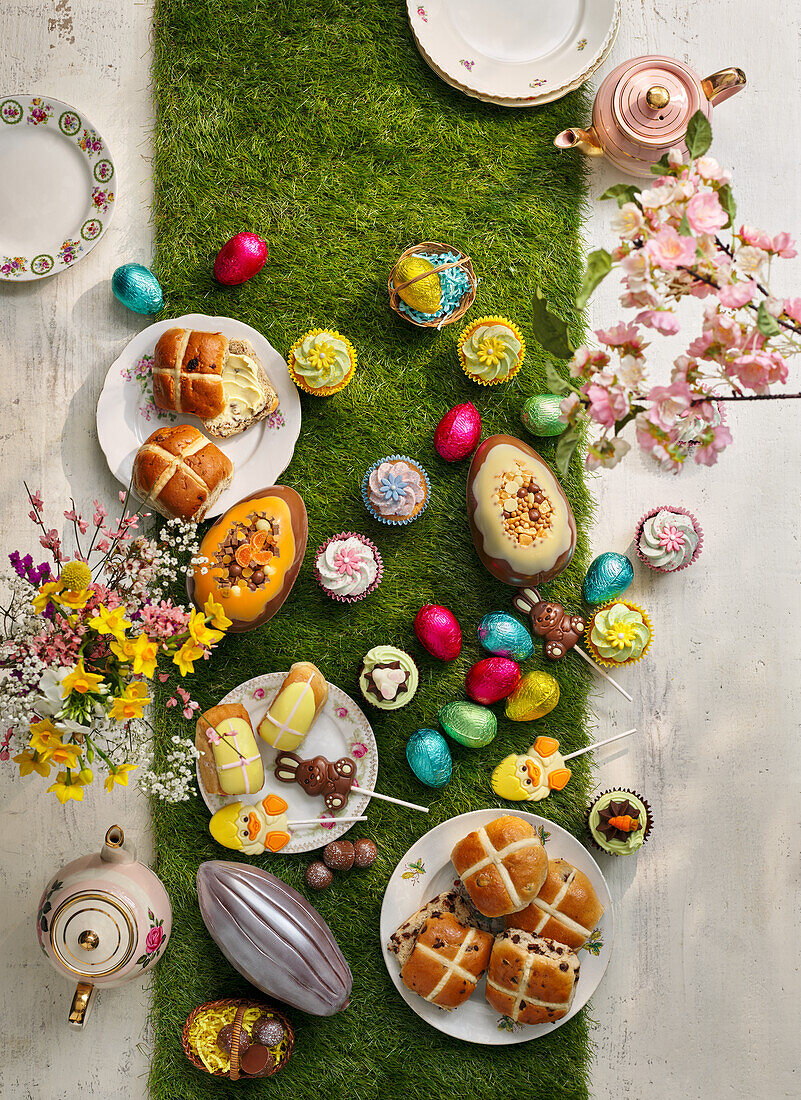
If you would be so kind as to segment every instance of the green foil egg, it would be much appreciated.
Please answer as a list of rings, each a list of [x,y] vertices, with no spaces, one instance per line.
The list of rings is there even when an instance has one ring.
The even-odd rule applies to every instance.
[[[534,435],[542,437],[554,437],[560,435],[566,430],[567,424],[560,419],[560,405],[562,398],[558,395],[545,393],[532,396],[527,399],[522,409],[521,418],[524,427]]]
[[[409,739],[406,746],[406,754],[409,765],[414,774],[422,783],[433,788],[442,788],[449,783],[452,773],[452,759],[448,744],[439,732],[429,728],[424,728],[416,731]]]
[[[627,590],[633,580],[634,572],[631,561],[624,555],[614,552],[604,552],[595,558],[590,565],[583,583],[583,592],[585,600],[591,604],[603,603],[620,595]]]
[[[455,741],[469,748],[479,748],[488,745],[494,738],[497,732],[497,720],[495,714],[487,708],[475,703],[461,700],[447,704],[438,711],[438,720],[445,733]]]

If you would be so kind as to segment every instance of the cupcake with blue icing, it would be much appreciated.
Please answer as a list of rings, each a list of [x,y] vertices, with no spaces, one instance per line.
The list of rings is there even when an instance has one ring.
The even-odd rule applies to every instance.
[[[369,513],[378,521],[387,525],[405,525],[416,519],[427,507],[430,495],[430,481],[424,468],[408,456],[393,455],[379,460],[365,473],[361,488],[363,501]]]
[[[699,557],[703,544],[703,532],[696,518],[685,509],[673,506],[664,506],[650,510],[639,522],[635,538],[638,557],[652,570],[665,573],[677,572],[688,567]]]
[[[513,322],[503,317],[492,316],[478,319],[464,328],[460,334],[458,352],[463,371],[472,380],[483,386],[492,386],[511,380],[521,368],[525,355],[525,344],[521,333]]]

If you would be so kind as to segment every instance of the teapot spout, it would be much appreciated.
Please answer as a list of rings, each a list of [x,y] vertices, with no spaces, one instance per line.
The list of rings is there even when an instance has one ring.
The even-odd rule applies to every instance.
[[[131,843],[126,844],[123,829],[118,825],[113,825],[108,829],[100,855],[101,860],[107,863],[125,864],[135,862],[135,849]]]
[[[93,1004],[95,990],[95,986],[89,983],[80,982],[76,987],[69,1013],[68,1022],[73,1028],[82,1029],[85,1025]]]
[[[745,74],[741,68],[732,67],[721,70],[702,80],[701,86],[709,102],[715,105],[722,103],[744,87],[747,82]]]
[[[603,151],[593,127],[588,130],[584,130],[577,128],[570,128],[563,131],[554,138],[554,145],[560,149],[576,149],[588,156],[603,156]]]

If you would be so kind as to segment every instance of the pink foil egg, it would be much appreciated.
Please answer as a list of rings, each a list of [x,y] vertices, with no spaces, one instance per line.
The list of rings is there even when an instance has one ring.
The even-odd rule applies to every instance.
[[[238,285],[248,280],[261,270],[267,260],[267,246],[265,241],[253,232],[241,232],[232,237],[220,250],[214,262],[214,276],[223,285]]]
[[[443,417],[436,428],[434,440],[435,448],[440,456],[449,462],[459,461],[469,456],[478,444],[481,434],[481,417],[477,407],[470,402],[452,407]]]
[[[506,657],[494,656],[483,659],[472,666],[466,677],[466,690],[471,699],[483,705],[491,705],[509,696],[516,689],[521,677],[521,671],[518,663]]]
[[[462,631],[454,614],[444,606],[429,604],[425,604],[418,612],[414,622],[414,630],[420,642],[430,654],[442,661],[451,661],[460,654],[462,646]]]

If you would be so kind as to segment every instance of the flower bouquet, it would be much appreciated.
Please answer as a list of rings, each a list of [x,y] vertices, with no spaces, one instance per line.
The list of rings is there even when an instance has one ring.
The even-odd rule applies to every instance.
[[[197,753],[193,743],[174,735],[162,775],[153,770],[153,737],[146,710],[154,677],[165,684],[178,672],[182,678],[193,671],[196,661],[207,659],[231,622],[211,598],[202,612],[175,603],[166,595],[197,554],[196,526],[172,519],[151,537],[137,532],[147,513],[128,513],[129,494],[121,493],[122,509],[119,521],[109,523],[107,511],[95,500],[92,522],[94,532],[73,506],[63,513],[74,529],[75,553],[67,559],[58,532],[45,526],[41,493],[28,491],[31,519],[40,530],[39,540],[52,559],[35,566],[31,555],[10,554],[13,571],[5,587],[9,597],[0,610],[0,729],[0,759],[17,763],[21,777],[37,773],[62,804],[83,798],[85,788],[94,781],[95,770],[105,774],[105,791],[128,784],[129,773],[139,767],[139,788],[173,802],[188,799]],[[190,719],[199,706],[179,683],[167,702]]]

